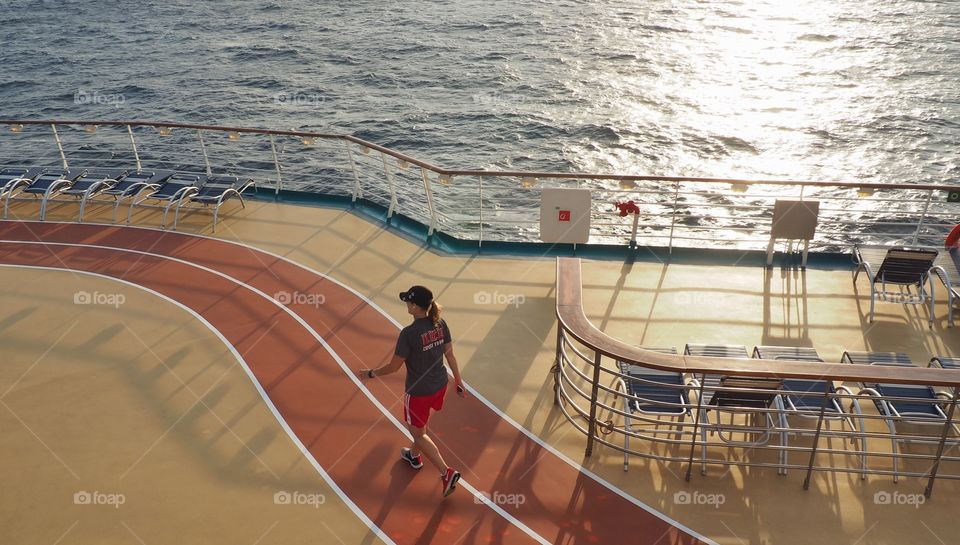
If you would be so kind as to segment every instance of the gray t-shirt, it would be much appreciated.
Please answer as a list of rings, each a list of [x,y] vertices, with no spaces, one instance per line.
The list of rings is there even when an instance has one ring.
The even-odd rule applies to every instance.
[[[430,395],[438,391],[448,383],[448,377],[443,362],[445,345],[452,341],[449,329],[443,319],[435,327],[430,317],[418,318],[411,324],[401,330],[394,354],[404,358],[407,372],[405,390],[407,394],[418,396]]]

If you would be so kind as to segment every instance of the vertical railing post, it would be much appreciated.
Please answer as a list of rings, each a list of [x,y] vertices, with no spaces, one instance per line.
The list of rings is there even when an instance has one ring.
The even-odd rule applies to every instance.
[[[212,171],[208,157],[205,147],[205,143],[202,134],[202,130],[198,129],[197,131],[199,143],[204,160],[207,176],[212,175]]]
[[[600,368],[602,355],[598,350],[595,350],[595,355],[590,404],[590,418],[588,424],[588,437],[585,456],[592,456],[594,438],[596,431],[596,419],[597,401],[598,397]]]
[[[431,236],[435,231],[437,219],[437,214],[433,200],[432,190],[427,170],[422,167],[420,168],[428,207],[430,215],[430,221],[428,231],[428,236]]]
[[[698,393],[698,400],[696,413],[694,419],[694,424],[687,469],[685,479],[688,483],[691,479],[692,473],[692,466],[696,447],[696,443],[701,419],[704,393],[704,389],[706,381],[706,374],[704,373],[701,377]]]
[[[668,246],[668,253],[672,255],[673,238],[676,220],[677,211],[677,207],[679,192],[679,180],[675,184],[675,185],[671,223]]]
[[[275,195],[278,195],[282,188],[282,182],[281,167],[278,153],[276,147],[274,134],[270,134],[270,144],[277,177],[277,181],[275,187]]]
[[[483,237],[483,177],[480,175],[478,184],[479,216],[479,232],[478,247],[482,247]]]
[[[821,433],[824,420],[826,407],[829,400],[829,388],[825,388],[824,396],[823,396],[816,429],[811,450],[807,471],[803,484],[803,489],[808,490],[811,478],[814,462],[818,447],[818,443]]]
[[[960,393],[960,387],[955,385],[953,388],[953,395],[943,428],[934,463],[932,465],[928,482],[924,492],[925,497],[930,498],[935,480],[944,451],[946,439],[953,424],[953,418],[958,400],[958,393]]]
[[[130,138],[132,149],[134,155],[138,173],[142,171],[142,166],[136,142],[130,125],[126,125],[127,130]]]
[[[391,218],[398,204],[394,184],[393,175],[387,164],[386,155],[381,152],[381,158],[385,174],[387,179],[390,196],[390,203],[388,208],[387,217],[389,219]]]
[[[924,206],[923,211],[919,220],[913,237],[912,244],[915,245],[917,244],[919,236],[921,230],[931,202],[933,193],[933,190],[928,190],[928,195]]]
[[[55,142],[61,158],[64,171],[69,169],[68,162],[66,158],[62,143],[60,138],[55,124],[51,124],[51,128],[54,136]]]
[[[347,152],[348,158],[354,181],[354,185],[352,193],[352,203],[363,197],[363,194],[358,173],[352,151],[352,147],[349,141],[343,139]]]
[[[559,406],[559,382],[560,378],[559,375],[563,363],[562,346],[564,337],[563,326],[558,323],[555,363],[551,371],[553,375],[554,385],[554,405]]]

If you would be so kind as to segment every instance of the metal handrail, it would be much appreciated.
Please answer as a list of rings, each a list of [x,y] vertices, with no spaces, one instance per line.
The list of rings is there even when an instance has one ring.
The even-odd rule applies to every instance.
[[[860,243],[912,241],[917,244],[932,244],[947,231],[960,205],[931,206],[933,191],[954,191],[957,187],[948,185],[659,176],[601,173],[479,170],[446,168],[350,135],[319,131],[281,130],[155,121],[49,120],[0,120],[25,136],[0,139],[7,166],[33,158],[25,167],[63,165],[68,162],[100,167],[99,158],[136,165],[138,169],[174,169],[189,173],[217,172],[253,177],[278,194],[284,187],[307,191],[382,206],[389,221],[398,213],[422,224],[428,236],[438,232],[479,245],[488,240],[529,241],[536,238],[540,191],[546,187],[581,187],[586,180],[609,182],[593,188],[591,241],[636,248],[644,245],[673,246],[716,246],[762,250],[767,244],[774,199],[820,199],[820,224],[812,249],[835,251]],[[631,231],[630,221],[615,217],[610,200],[639,199],[645,220],[642,229]],[[106,135],[80,141],[64,129],[68,126]],[[289,145],[292,137],[307,145],[317,140],[320,153]],[[230,148],[242,133],[256,136],[243,141],[253,148]],[[48,142],[53,131],[55,147],[36,146],[37,141]],[[152,139],[150,132],[168,138],[172,129],[177,134],[164,141]],[[762,186],[759,190],[744,195],[743,187]],[[860,222],[847,221],[852,209]],[[213,164],[214,157],[224,157],[225,163]],[[97,127],[122,129],[97,131]]]
[[[738,184],[753,185],[786,185],[808,187],[891,189],[901,189],[947,191],[960,189],[956,186],[941,184],[895,184],[879,182],[854,182],[775,179],[759,179],[639,175],[603,173],[535,171],[506,171],[467,169],[449,169],[413,157],[392,149],[348,134],[292,130],[265,129],[231,126],[133,120],[125,121],[81,120],[34,120],[0,119],[0,125],[81,125],[179,128],[199,130],[299,137],[346,140],[436,173],[451,176],[483,176],[521,178],[586,180],[602,180],[632,182],[649,181]]]
[[[960,371],[911,367],[877,366],[796,361],[680,356],[632,347],[598,330],[584,315],[579,258],[557,258],[557,312],[558,324],[556,359],[552,370],[556,403],[567,420],[588,438],[584,454],[590,456],[596,443],[624,453],[625,470],[630,456],[687,465],[687,479],[693,466],[699,464],[703,473],[708,465],[770,467],[784,473],[790,470],[805,470],[804,488],[808,487],[813,472],[833,472],[869,475],[911,476],[928,480],[923,494],[930,496],[935,479],[960,479],[960,458],[945,448],[960,446],[960,430],[954,415],[960,389]],[[846,381],[865,385],[856,395],[845,387],[821,393],[710,385],[689,379],[683,384],[657,384],[665,390],[677,392],[675,401],[657,401],[630,394],[627,383],[651,384],[657,381],[639,378],[602,365],[605,360],[692,376],[721,375],[736,377]],[[917,425],[917,417],[864,412],[859,405],[898,402],[935,405],[947,418],[928,421],[935,433],[929,434],[895,427],[902,424]],[[925,401],[903,396],[883,395],[866,386],[877,383],[947,386],[954,394]],[[767,396],[777,402],[767,406],[726,407],[705,402],[706,391],[712,397],[721,392]],[[757,460],[745,456],[715,457],[717,448],[735,449],[744,446],[722,436],[731,432],[763,442],[749,445]],[[876,441],[897,445],[906,442],[936,445],[936,454],[878,450],[869,446]],[[767,421],[734,426],[722,424],[719,415],[711,422],[709,412]],[[790,409],[785,397],[820,399],[819,409]],[[815,430],[789,424],[791,415],[817,420]],[[631,403],[671,410],[668,415],[633,410]],[[857,463],[823,465],[823,459],[834,460],[834,455],[847,455]],[[789,443],[789,436],[812,436],[812,445]],[[922,471],[904,466],[917,461],[929,462]],[[823,427],[825,421],[841,421],[839,430]],[[850,406],[837,414],[826,407]],[[879,460],[893,465],[890,469],[874,465]],[[642,447],[629,447],[629,440],[642,441]],[[776,463],[761,458],[766,455],[777,456]],[[790,455],[806,458],[789,462]],[[621,437],[620,445],[610,435]]]

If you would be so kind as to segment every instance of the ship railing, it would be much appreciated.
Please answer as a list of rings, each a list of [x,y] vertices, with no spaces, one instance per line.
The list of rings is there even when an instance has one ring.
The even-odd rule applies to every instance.
[[[555,362],[552,371],[555,403],[570,425],[586,437],[585,456],[593,456],[600,445],[603,454],[624,455],[624,470],[633,456],[645,465],[658,464],[657,470],[690,480],[695,469],[710,476],[709,468],[720,468],[724,476],[733,468],[766,468],[781,474],[802,471],[805,490],[816,474],[834,473],[876,478],[913,477],[924,481],[923,495],[931,496],[936,479],[960,479],[960,421],[957,406],[960,389],[960,370],[774,360],[681,356],[634,347],[604,334],[587,319],[582,307],[580,265],[578,258],[557,258],[557,307],[558,327]],[[791,413],[782,401],[787,392],[774,384],[789,379],[824,380],[845,385],[820,392],[789,391],[789,396],[808,399],[804,413]],[[916,423],[924,418],[883,415],[876,406],[883,402],[908,402],[916,407],[936,407],[945,417]],[[932,400],[880,394],[870,386],[878,383],[929,386],[939,394]],[[679,384],[636,377],[644,372],[621,374],[619,362],[652,370],[680,373],[691,379]],[[634,396],[623,386],[630,381],[656,387],[663,395]],[[746,404],[710,402],[717,399],[770,399],[770,403]],[[719,375],[744,379],[733,385],[703,379]],[[758,378],[764,386],[751,388],[744,385]],[[630,407],[632,401],[642,406],[643,412]],[[836,401],[841,412],[832,410]]]
[[[63,120],[0,120],[0,166],[111,167],[146,169],[174,169],[185,172],[254,177],[259,187],[279,192],[289,189],[377,205],[388,219],[399,213],[424,225],[429,235],[439,232],[480,245],[488,241],[536,241],[540,222],[540,192],[545,188],[591,188],[593,200],[590,242],[619,246],[688,247],[767,248],[776,199],[816,200],[820,202],[818,230],[809,247],[814,250],[844,250],[857,243],[939,245],[960,214],[960,187],[947,184],[817,181],[655,176],[620,174],[447,169],[347,134],[142,121]],[[632,219],[618,216],[613,203],[634,200],[640,210],[635,234]]]

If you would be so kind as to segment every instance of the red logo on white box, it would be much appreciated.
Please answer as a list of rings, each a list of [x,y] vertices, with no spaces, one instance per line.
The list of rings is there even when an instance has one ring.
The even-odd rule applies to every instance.
[[[559,218],[558,218],[560,222],[569,222],[571,214],[570,210],[560,210],[559,213]]]

